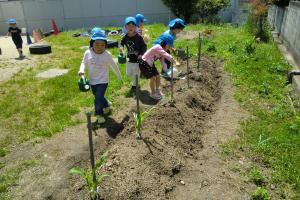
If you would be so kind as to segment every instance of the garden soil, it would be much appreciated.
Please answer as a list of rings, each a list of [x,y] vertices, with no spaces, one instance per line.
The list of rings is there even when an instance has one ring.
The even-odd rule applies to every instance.
[[[175,105],[170,105],[170,81],[162,80],[162,87],[166,97],[161,102],[153,102],[148,96],[149,94],[146,89],[141,89],[141,106],[143,110],[153,108],[150,116],[146,118],[142,131],[142,139],[136,139],[133,116],[135,109],[135,99],[131,98],[128,105],[108,119],[106,125],[94,131],[94,139],[95,155],[100,156],[104,151],[109,151],[109,157],[107,162],[97,173],[106,173],[111,175],[100,184],[102,196],[105,200],[136,199],[158,200],[163,199],[249,199],[249,193],[255,188],[237,169],[246,167],[247,161],[222,155],[221,144],[236,137],[240,121],[248,116],[233,98],[233,88],[230,82],[230,78],[224,71],[222,62],[214,58],[202,57],[200,71],[196,70],[197,63],[195,59],[190,61],[190,88],[188,88],[186,76],[175,81],[174,90]],[[14,147],[9,155],[3,158],[1,162],[13,165],[29,159],[37,160],[37,165],[22,173],[20,181],[10,189],[13,199],[88,199],[85,183],[80,176],[68,174],[69,169],[76,166],[84,167],[89,165],[88,141],[86,124],[67,128],[64,132],[49,139],[37,139]],[[185,74],[186,65],[177,68]]]

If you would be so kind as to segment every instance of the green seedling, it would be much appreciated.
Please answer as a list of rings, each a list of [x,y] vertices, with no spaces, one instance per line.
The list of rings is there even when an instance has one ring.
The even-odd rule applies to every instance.
[[[255,168],[251,169],[250,174],[251,179],[257,186],[261,186],[265,184],[266,180],[262,173],[261,172],[258,168],[254,167]]]
[[[257,187],[257,188],[253,194],[252,195],[252,199],[255,200],[270,200],[271,198],[269,193],[265,188],[261,187]]]
[[[154,108],[154,107],[152,108],[147,111],[142,112],[138,113],[134,112],[133,114],[135,122],[135,126],[137,138],[141,138],[141,132],[142,126],[146,118],[151,115],[151,113]]]
[[[83,178],[85,179],[89,192],[90,198],[92,200],[99,200],[100,198],[100,192],[98,188],[98,185],[103,181],[105,177],[109,177],[108,176],[107,174],[101,174],[95,179],[97,180],[93,180],[93,169],[87,168],[89,169],[82,169],[78,167],[74,167],[68,171],[72,174],[78,174]],[[107,161],[108,157],[108,152],[105,152],[100,158],[100,159],[96,161],[95,168],[95,170],[102,167]]]

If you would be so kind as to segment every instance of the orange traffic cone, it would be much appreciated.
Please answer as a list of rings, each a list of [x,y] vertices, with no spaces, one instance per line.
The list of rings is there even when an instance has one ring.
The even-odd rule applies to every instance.
[[[36,32],[37,31],[33,30],[33,35],[34,43],[37,43],[38,41],[36,34]]]
[[[37,30],[33,30],[34,39],[35,43],[43,41],[42,40],[42,39],[38,31]]]
[[[40,29],[39,27],[38,32],[42,39],[44,38],[44,36],[43,32],[41,28]]]
[[[56,35],[60,32],[59,31],[57,27],[56,23],[54,19],[51,19],[52,27],[55,35]]]
[[[36,32],[38,42],[41,42],[42,40],[42,38],[38,31],[36,29],[35,33]]]

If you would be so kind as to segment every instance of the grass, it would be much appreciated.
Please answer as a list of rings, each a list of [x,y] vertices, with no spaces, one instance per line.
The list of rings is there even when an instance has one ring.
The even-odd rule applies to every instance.
[[[231,141],[225,150],[230,153],[242,153],[251,158],[253,162],[257,164],[258,169],[250,172],[249,176],[254,177],[260,181],[262,179],[259,168],[265,168],[271,172],[263,177],[265,188],[259,189],[258,193],[264,193],[272,184],[276,184],[278,196],[288,199],[300,199],[300,115],[291,104],[288,97],[289,87],[285,86],[286,79],[285,72],[291,68],[279,52],[275,43],[257,43],[250,34],[246,32],[244,28],[235,28],[229,25],[189,25],[186,30],[197,30],[212,29],[212,37],[203,37],[202,52],[208,55],[220,57],[225,59],[225,68],[231,75],[237,90],[234,96],[246,110],[253,116],[241,123],[241,131],[239,140]],[[74,38],[70,36],[79,30],[61,33],[58,37],[51,36],[46,40],[52,44],[53,50],[52,54],[39,58],[40,64],[20,73],[11,80],[1,85],[0,90],[0,107],[5,108],[0,114],[0,123],[2,127],[10,132],[0,143],[0,155],[4,156],[9,153],[10,145],[18,143],[37,137],[49,137],[61,131],[68,126],[82,122],[72,116],[83,109],[92,107],[93,97],[91,93],[80,93],[76,85],[77,73],[84,51],[79,47],[88,45],[88,38]],[[124,87],[111,72],[108,97],[118,108],[117,96],[126,95],[126,91],[120,88],[129,88],[129,80],[125,74],[125,65],[120,65],[125,84]],[[69,74],[51,79],[43,80],[35,77],[36,73],[52,67],[69,69]],[[197,38],[191,39],[175,40],[175,47],[185,47],[189,44],[189,49],[192,55],[197,55]],[[152,39],[148,44],[149,48],[153,40],[167,28],[161,24],[146,26]],[[111,49],[112,54],[116,57],[119,49]]]
[[[216,52],[207,54],[222,57],[226,59],[225,66],[226,70],[231,74],[235,85],[237,89],[235,96],[242,106],[248,110],[253,117],[241,123],[241,131],[240,138],[231,144],[231,151],[233,152],[242,149],[244,153],[261,166],[269,169],[271,172],[268,185],[275,184],[280,188],[278,194],[281,198],[296,199],[300,199],[300,135],[299,137],[300,125],[299,114],[291,104],[288,98],[290,87],[285,85],[286,81],[286,71],[291,68],[287,62],[283,58],[274,42],[266,43],[257,43],[253,41],[253,37],[242,28],[234,28],[225,26],[221,27],[212,27],[214,35],[211,39],[204,39],[204,51],[207,51],[208,45],[211,41],[215,44]],[[193,26],[189,29],[197,29],[199,26]],[[291,187],[293,191],[286,189]]]
[[[85,37],[76,38],[71,36],[75,33],[86,30],[81,29],[60,33],[59,36],[51,36],[44,39],[52,45],[52,54],[40,56],[34,56],[38,61],[36,65],[16,75],[9,81],[1,84],[0,91],[0,107],[5,109],[1,110],[0,117],[1,133],[3,129],[0,142],[0,157],[6,156],[10,151],[11,145],[16,145],[29,140],[39,137],[50,137],[64,130],[66,127],[84,122],[86,118],[80,119],[74,117],[75,114],[85,110],[93,110],[93,96],[91,92],[87,93],[81,93],[78,88],[77,81],[79,78],[77,74],[85,49],[81,49],[80,47],[89,45],[89,38]],[[130,81],[125,72],[125,63],[119,66],[123,79],[123,85],[117,78],[114,73],[110,72],[110,83],[106,95],[113,104],[116,110],[127,102],[117,97],[121,96],[128,96],[128,91],[130,87]],[[15,175],[15,170],[20,172],[26,168],[5,169],[5,163],[1,163],[0,171],[6,174],[6,176],[1,177],[1,187],[6,189],[0,190],[0,194],[1,200],[6,194],[7,188],[20,177]],[[49,79],[38,79],[35,74],[50,68],[56,68],[67,69],[70,71],[65,75]],[[148,43],[151,45],[154,39],[167,28],[161,24],[155,24],[147,27],[152,40]],[[116,58],[119,52],[118,48],[108,49]],[[114,36],[109,39],[116,39],[120,41],[121,36]],[[146,80],[142,80],[140,84],[145,84]],[[112,30],[118,28],[110,27],[106,27]],[[11,177],[11,179],[5,178],[6,177]]]

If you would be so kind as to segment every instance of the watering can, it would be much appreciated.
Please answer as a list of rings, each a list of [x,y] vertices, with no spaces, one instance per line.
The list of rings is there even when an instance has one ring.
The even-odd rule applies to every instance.
[[[118,58],[118,62],[119,64],[123,64],[126,63],[126,57],[123,53],[119,53]]]
[[[89,80],[84,77],[84,76],[83,74],[79,80],[78,79],[78,84],[80,91],[85,92],[89,91],[90,89]]]

